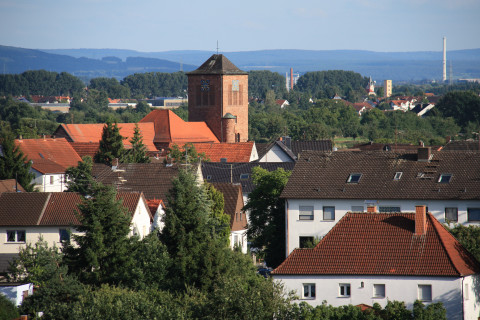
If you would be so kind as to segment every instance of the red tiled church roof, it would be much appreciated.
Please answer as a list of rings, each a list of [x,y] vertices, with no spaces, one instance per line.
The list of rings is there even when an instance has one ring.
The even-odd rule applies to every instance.
[[[199,153],[204,153],[211,162],[221,162],[222,158],[226,159],[226,162],[250,162],[251,157],[254,144],[254,142],[239,142],[237,143],[195,143],[193,144],[198,154]]]
[[[295,249],[290,255],[273,273],[279,275],[335,275],[363,275],[442,276],[463,276],[475,274],[480,272],[480,264],[431,214],[427,214],[426,225],[426,235],[415,236],[415,213],[347,213],[336,225],[319,243],[314,249]]]

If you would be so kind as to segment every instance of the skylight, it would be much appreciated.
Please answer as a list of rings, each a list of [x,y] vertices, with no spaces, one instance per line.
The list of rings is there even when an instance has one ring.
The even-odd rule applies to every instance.
[[[248,173],[246,174],[244,173],[240,175],[240,179],[243,180],[249,179],[249,174]]]
[[[403,174],[403,172],[396,172],[394,178],[395,182],[396,181],[400,180]]]
[[[351,173],[347,181],[349,183],[358,183],[362,175],[361,173]]]
[[[227,158],[222,158],[221,157],[220,162],[225,163],[227,162]]]
[[[438,180],[438,183],[449,183],[452,177],[452,174],[441,174]]]

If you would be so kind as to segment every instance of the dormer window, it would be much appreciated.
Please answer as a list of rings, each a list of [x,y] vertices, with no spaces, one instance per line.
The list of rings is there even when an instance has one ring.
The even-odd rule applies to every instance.
[[[349,183],[359,183],[360,180],[362,175],[361,173],[351,173],[347,181]]]
[[[240,175],[240,179],[242,180],[246,180],[249,179],[249,174],[248,173],[246,174],[244,173]]]
[[[396,181],[400,180],[403,174],[403,172],[396,172],[393,180]]]
[[[438,180],[438,183],[449,183],[452,177],[452,174],[441,174]]]
[[[227,162],[227,158],[222,158],[221,157],[220,162],[225,163]]]

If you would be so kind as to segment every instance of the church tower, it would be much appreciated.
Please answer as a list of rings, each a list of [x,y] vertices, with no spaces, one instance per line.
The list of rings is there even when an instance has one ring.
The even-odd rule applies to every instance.
[[[187,73],[188,79],[188,98],[189,122],[205,121],[213,132],[221,142],[243,142],[248,141],[248,73],[239,69],[223,55],[219,54],[214,54],[204,63],[197,69],[191,72]]]

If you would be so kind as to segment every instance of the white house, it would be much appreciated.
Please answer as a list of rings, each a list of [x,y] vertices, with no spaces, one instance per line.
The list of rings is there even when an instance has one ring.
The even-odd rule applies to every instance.
[[[3,235],[3,241],[0,241],[0,254],[9,257],[17,252],[28,243],[36,243],[41,236],[51,246],[61,246],[61,242],[70,238],[70,232],[78,235],[74,227],[80,223],[77,218],[75,212],[79,213],[78,206],[82,201],[79,193],[67,192],[51,192],[11,193],[1,193],[0,198],[0,235]],[[149,233],[152,218],[145,199],[142,193],[119,193],[116,198],[120,200],[131,216],[130,235],[138,235],[141,239]]]
[[[25,298],[33,294],[33,283],[20,284],[22,283],[10,283],[0,282],[0,293],[7,297],[16,307],[20,306]]]
[[[480,223],[480,152],[440,151],[432,153],[429,148],[422,147],[416,152],[363,152],[353,151],[322,153],[318,152],[306,152],[302,153],[281,196],[286,202],[286,256],[296,248],[302,247],[302,243],[315,238],[322,239],[348,211],[363,212],[374,208],[381,212],[413,212],[416,205],[426,205],[430,213],[440,222],[467,225]]]
[[[412,308],[415,301],[420,300],[427,305],[431,303],[442,302],[446,309],[448,319],[477,319],[480,313],[480,263],[430,214],[426,214],[426,206],[417,206],[414,213],[347,213],[313,249],[295,249],[281,265],[272,272],[274,279],[283,282],[287,290],[295,290],[299,301],[304,301],[314,306],[320,305],[324,301],[334,306],[366,304],[370,306],[377,302],[384,308],[389,300],[404,301],[408,308]]]

